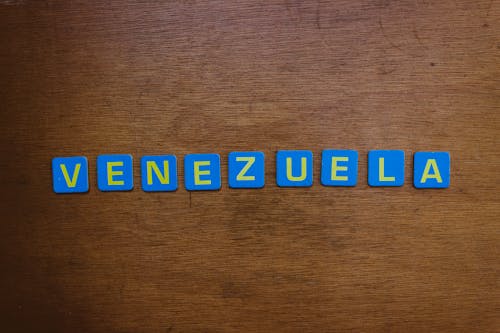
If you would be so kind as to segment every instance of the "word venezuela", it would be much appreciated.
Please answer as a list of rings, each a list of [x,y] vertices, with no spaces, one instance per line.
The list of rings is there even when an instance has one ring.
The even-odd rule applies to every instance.
[[[303,150],[284,150],[276,152],[276,184],[281,187],[310,187],[313,183],[313,155],[311,151]],[[231,152],[228,156],[228,184],[230,188],[262,188],[265,183],[265,153],[253,151],[251,152]],[[358,152],[354,150],[323,150],[321,160],[321,184],[325,186],[353,186],[357,185],[358,163]],[[220,156],[216,154],[189,154],[184,156],[184,176],[185,188],[190,191],[209,190],[217,190],[221,188]],[[403,150],[373,150],[368,152],[368,185],[373,186],[400,186],[404,184],[405,155]],[[160,155],[156,156],[143,156],[140,162],[142,189],[147,192],[175,191],[178,187],[177,160],[175,155]],[[100,191],[128,191],[133,189],[133,160],[131,155],[124,154],[102,155],[97,157],[97,185]],[[450,180],[450,157],[448,152],[415,152],[414,157],[414,187],[419,188],[448,188]],[[87,158],[83,156],[57,158],[52,159],[53,189],[55,193],[72,193],[87,192],[89,188]]]

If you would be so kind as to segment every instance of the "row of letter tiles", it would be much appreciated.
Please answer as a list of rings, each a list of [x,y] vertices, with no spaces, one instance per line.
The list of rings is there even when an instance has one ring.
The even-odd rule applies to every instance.
[[[283,150],[276,153],[276,184],[281,187],[310,187],[313,183],[313,155],[311,151],[303,150]],[[373,187],[384,186],[400,186],[404,185],[405,165],[405,155],[403,150],[373,150],[368,152],[368,184]],[[353,186],[357,185],[358,163],[358,152],[353,150],[324,150],[322,154],[320,183],[325,186]],[[231,152],[228,156],[228,183],[230,188],[263,188],[265,183],[264,158],[263,152]],[[219,154],[189,154],[184,157],[185,187],[188,191],[217,190],[221,188],[220,158]],[[133,163],[132,156],[127,154],[101,155],[97,157],[97,184],[100,191],[128,191],[133,189]],[[178,187],[177,178],[177,158],[173,155],[160,155],[156,156],[143,156],[141,160],[141,171],[142,189],[147,192],[162,192],[175,191]],[[419,188],[448,188],[450,180],[450,157],[448,152],[415,152],[414,157],[414,187]],[[76,157],[57,157],[52,160],[53,190],[57,193],[80,193],[89,191],[88,162],[86,157],[78,156]]]

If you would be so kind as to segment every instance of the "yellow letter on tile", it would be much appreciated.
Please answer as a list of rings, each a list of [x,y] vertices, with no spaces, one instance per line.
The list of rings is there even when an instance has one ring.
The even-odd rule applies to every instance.
[[[395,177],[393,176],[385,176],[384,171],[384,167],[385,159],[382,157],[380,157],[379,160],[379,181],[395,181]]]
[[[343,181],[347,181],[349,177],[345,176],[339,176],[337,175],[337,171],[346,171],[348,170],[347,166],[340,166],[336,163],[341,162],[348,162],[348,157],[343,156],[345,157],[332,157],[331,176],[331,180]]]
[[[147,181],[148,185],[152,185],[153,183],[153,179],[152,172],[153,170],[161,184],[169,184],[169,164],[168,160],[165,160],[163,164],[164,169],[163,170],[163,175],[161,172],[158,167],[158,166],[155,161],[147,161],[146,166],[147,164]]]
[[[202,166],[210,166],[210,161],[195,161],[194,164],[194,181],[195,185],[208,185],[212,184],[210,179],[205,180],[201,180],[200,177],[202,175],[210,175],[210,170],[200,170],[201,165]]]
[[[302,181],[306,179],[307,173],[307,158],[302,156],[301,161],[301,175],[299,176],[293,176],[292,173],[292,158],[287,156],[286,160],[287,176],[288,180],[293,181]]]
[[[72,188],[76,186],[81,165],[80,163],[79,163],[75,165],[75,170],[74,170],[72,178],[70,180],[69,175],[65,164],[61,164],[60,167],[63,174],[65,180],[67,184],[68,188]]]
[[[442,179],[435,159],[428,159],[423,173],[420,181],[421,183],[425,183],[428,179],[436,179],[437,183],[442,183]],[[433,170],[433,174],[429,174],[431,166]]]
[[[107,162],[107,171],[108,185],[124,185],[124,181],[122,180],[115,180],[114,181],[113,176],[119,176],[123,175],[123,171],[114,171],[112,167],[123,166],[123,162],[121,161],[117,161],[115,162]]]
[[[255,176],[249,176],[245,175],[246,173],[253,164],[255,161],[255,156],[243,157],[239,156],[241,157],[236,157],[236,161],[241,162],[247,162],[246,164],[238,174],[236,178],[239,181],[253,181],[255,180]]]

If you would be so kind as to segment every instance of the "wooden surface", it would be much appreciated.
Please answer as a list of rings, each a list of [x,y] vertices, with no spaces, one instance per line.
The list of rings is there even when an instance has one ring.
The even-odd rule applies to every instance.
[[[193,1],[4,1],[0,1],[0,100],[1,114],[0,331],[10,332],[500,332],[500,206],[499,202],[500,66],[500,1]],[[148,194],[141,191],[138,160],[142,155],[172,153],[179,157],[196,152],[221,153],[223,184],[221,192],[189,193],[182,187],[175,193]],[[319,185],[319,155],[324,148],[348,148],[360,151],[359,185],[354,188],[329,188]],[[366,153],[371,149],[404,149],[407,156],[406,185],[401,188],[371,188],[366,185]],[[280,149],[311,149],[315,155],[313,188],[282,189],[275,186],[274,153]],[[127,193],[101,193],[96,189],[95,157],[107,153],[133,153],[136,189]],[[266,153],[266,188],[259,190],[232,190],[227,188],[227,153],[244,150],[260,150]],[[434,150],[451,152],[451,187],[446,190],[418,190],[412,187],[412,152]],[[50,164],[54,156],[86,155],[89,159],[91,190],[85,195],[59,195],[53,194]]]

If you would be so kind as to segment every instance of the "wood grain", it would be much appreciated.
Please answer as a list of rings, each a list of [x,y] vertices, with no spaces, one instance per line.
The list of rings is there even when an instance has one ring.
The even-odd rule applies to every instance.
[[[500,149],[500,0],[452,1],[350,1],[0,1],[1,214],[0,231],[0,331],[13,332],[500,332],[500,202]],[[213,152],[222,154],[222,175],[227,177],[227,153],[258,149],[266,153],[266,187],[261,190],[230,190],[224,177],[221,192],[188,193],[182,186],[176,193],[145,193],[140,190],[138,160],[142,155],[172,153],[181,160],[186,153]],[[310,149],[315,154],[315,185],[305,189],[283,189],[275,186],[274,153],[280,149]],[[348,148],[360,151],[359,185],[354,188],[329,188],[319,185],[319,155],[325,148]],[[404,149],[407,155],[406,184],[401,188],[371,188],[366,185],[366,153],[371,149]],[[134,156],[136,189],[127,193],[101,193],[96,189],[95,158],[104,153],[130,153]],[[418,190],[412,187],[412,152],[437,150],[451,152],[451,187],[446,190]],[[50,164],[52,157],[82,155],[89,157],[91,189],[87,195],[59,195],[53,194]]]

